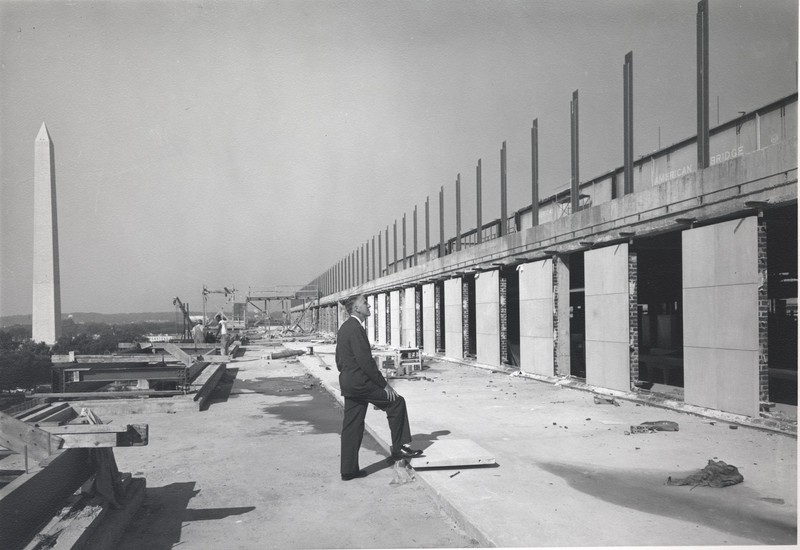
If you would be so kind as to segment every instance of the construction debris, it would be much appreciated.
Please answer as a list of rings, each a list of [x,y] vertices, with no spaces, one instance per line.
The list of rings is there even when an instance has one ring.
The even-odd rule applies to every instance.
[[[674,486],[688,485],[697,486],[706,486],[719,488],[737,484],[743,482],[743,477],[736,466],[728,464],[722,461],[715,461],[709,458],[707,466],[698,472],[685,478],[678,479],[674,479],[670,476],[667,481],[667,485]]]
[[[615,397],[602,396],[595,394],[593,397],[595,404],[610,404],[616,406],[620,406],[618,402],[616,401]]]
[[[629,433],[633,434],[642,433],[653,433],[659,431],[679,431],[679,426],[676,422],[670,421],[665,421],[650,421],[644,422],[638,425],[631,426]]]

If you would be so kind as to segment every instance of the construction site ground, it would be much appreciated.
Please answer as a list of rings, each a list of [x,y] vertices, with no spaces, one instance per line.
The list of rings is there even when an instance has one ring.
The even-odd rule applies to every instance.
[[[424,370],[412,377],[390,381],[408,403],[414,446],[423,449],[445,439],[471,440],[494,456],[497,465],[416,470],[416,481],[395,485],[393,468],[386,460],[390,438],[385,413],[370,408],[360,459],[369,476],[342,482],[339,470],[339,433],[342,414],[332,344],[286,341],[283,346],[303,350],[313,345],[313,352],[294,359],[267,359],[275,343],[256,339],[231,363],[207,410],[115,416],[114,422],[150,424],[149,446],[115,449],[119,469],[147,479],[145,501],[125,532],[119,548],[366,548],[764,545],[797,544],[797,441],[795,436],[617,399],[616,404],[596,403],[591,393],[468,365],[426,358]],[[701,470],[711,458],[737,466],[745,481],[725,488],[667,485],[667,478],[682,478]],[[665,420],[679,424],[678,432],[630,433],[632,425]]]

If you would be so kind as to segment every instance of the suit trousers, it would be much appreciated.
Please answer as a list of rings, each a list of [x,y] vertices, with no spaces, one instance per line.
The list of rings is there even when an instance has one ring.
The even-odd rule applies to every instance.
[[[406,404],[404,398],[398,395],[394,401],[389,401],[383,389],[376,389],[366,396],[352,397],[345,396],[344,412],[341,437],[341,474],[347,474],[354,473],[360,470],[358,456],[363,437],[365,424],[365,418],[369,404],[373,404],[386,413],[391,433],[392,444],[393,450],[399,449],[403,444],[411,443],[411,437]]]

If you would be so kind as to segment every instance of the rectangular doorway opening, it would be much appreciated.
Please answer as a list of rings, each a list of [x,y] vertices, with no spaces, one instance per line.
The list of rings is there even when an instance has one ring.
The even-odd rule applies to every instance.
[[[466,288],[466,295],[462,301],[462,311],[466,311],[466,316],[464,326],[464,356],[473,359],[477,358],[477,336],[476,313],[476,284],[474,275],[468,274],[463,277],[462,283]]]
[[[501,303],[500,340],[505,349],[501,349],[501,358],[506,364],[516,367],[520,367],[520,313],[519,290],[519,273],[515,267],[506,267],[501,270],[501,284],[505,283],[505,300],[503,300],[501,289]]]
[[[444,294],[444,281],[438,281],[434,283],[434,312],[435,334],[435,348],[437,353],[445,354],[445,317]]]
[[[797,407],[798,381],[798,327],[797,323],[798,303],[797,297],[798,275],[797,204],[788,207],[765,211],[764,218],[767,230],[768,314],[768,370],[769,400],[774,403]]]
[[[577,252],[569,255],[569,273],[570,285],[569,300],[570,322],[570,375],[577,378],[586,379],[585,327],[585,291],[584,252]]]
[[[637,279],[638,300],[637,309],[639,340],[639,385],[653,392],[665,394],[682,401],[684,384],[682,298],[682,247],[681,232],[677,231],[663,235],[635,240],[632,249],[637,255],[638,274]]]

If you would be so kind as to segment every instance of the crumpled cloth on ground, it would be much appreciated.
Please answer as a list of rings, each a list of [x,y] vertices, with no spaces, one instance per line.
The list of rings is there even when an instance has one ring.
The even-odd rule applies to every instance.
[[[705,486],[719,488],[737,484],[743,482],[743,477],[739,472],[737,467],[726,463],[722,461],[716,461],[709,459],[707,466],[698,472],[682,479],[674,479],[670,476],[667,481],[667,485],[671,485],[675,486],[682,485]]]

